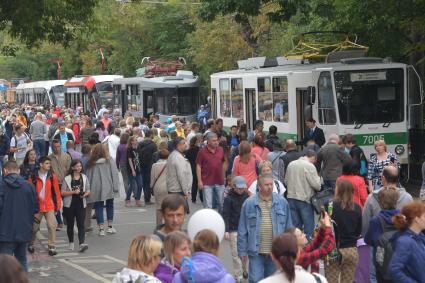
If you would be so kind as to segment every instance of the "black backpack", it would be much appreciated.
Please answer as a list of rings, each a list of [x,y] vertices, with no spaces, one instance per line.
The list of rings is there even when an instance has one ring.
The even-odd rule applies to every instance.
[[[388,267],[393,254],[393,249],[392,245],[390,241],[393,236],[397,231],[394,226],[388,225],[382,217],[378,216],[383,232],[379,238],[377,242],[375,253],[375,262],[376,272],[379,273],[384,280],[391,282],[391,277],[388,273]]]

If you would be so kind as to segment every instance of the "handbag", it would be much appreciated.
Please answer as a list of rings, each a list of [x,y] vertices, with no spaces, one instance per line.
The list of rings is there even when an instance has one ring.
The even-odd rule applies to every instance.
[[[326,206],[333,198],[334,193],[332,188],[328,188],[326,187],[320,191],[315,193],[311,198],[310,201],[314,209],[317,214],[320,214],[322,208]]]
[[[157,177],[154,182],[152,186],[152,190],[153,190],[158,180],[164,171],[167,165],[164,165],[162,169]]]

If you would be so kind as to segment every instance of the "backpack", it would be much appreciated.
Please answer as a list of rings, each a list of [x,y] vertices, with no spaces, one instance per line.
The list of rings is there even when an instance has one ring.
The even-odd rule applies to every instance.
[[[391,276],[389,276],[388,272],[388,268],[391,258],[393,254],[393,248],[390,240],[397,231],[393,226],[391,228],[387,225],[382,217],[378,216],[383,232],[379,238],[377,242],[375,253],[375,263],[376,271],[380,273],[383,279],[388,280],[392,280]]]

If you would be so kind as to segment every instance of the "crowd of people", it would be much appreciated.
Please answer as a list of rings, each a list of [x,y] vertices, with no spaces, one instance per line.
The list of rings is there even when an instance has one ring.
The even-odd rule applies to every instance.
[[[156,230],[151,234],[136,236],[129,247],[128,266],[115,275],[114,282],[240,282],[246,279],[253,282],[425,282],[425,271],[420,268],[421,259],[425,259],[425,204],[412,198],[399,182],[400,163],[396,155],[388,151],[384,140],[375,141],[376,153],[367,157],[351,133],[341,137],[336,134],[325,135],[313,119],[307,120],[305,137],[301,140],[281,139],[275,126],[270,126],[266,134],[262,120],[257,120],[251,132],[242,119],[226,133],[222,119],[203,119],[202,123],[181,121],[174,115],[162,124],[158,115],[152,115],[148,118],[133,116],[130,112],[124,115],[103,106],[95,116],[78,109],[59,108],[43,109],[24,105],[3,109],[0,114],[0,165],[2,172],[0,191],[0,252],[15,256],[24,271],[28,270],[26,253],[37,253],[35,242],[43,217],[48,225],[48,255],[56,255],[56,230],[66,228],[70,250],[74,250],[74,224],[78,231],[78,252],[84,252],[89,248],[85,241],[86,233],[95,230],[99,237],[117,233],[114,223],[114,206],[119,198],[123,199],[126,207],[155,205]],[[215,209],[222,215],[225,225],[225,239],[229,241],[233,267],[230,275],[219,259],[220,240],[213,230],[202,230],[191,240],[182,228],[192,205],[199,200],[204,208]],[[311,201],[325,190],[332,192],[318,211]],[[12,258],[0,256],[0,260],[14,265]],[[92,226],[92,215],[98,226]],[[126,193],[119,196],[120,189]]]

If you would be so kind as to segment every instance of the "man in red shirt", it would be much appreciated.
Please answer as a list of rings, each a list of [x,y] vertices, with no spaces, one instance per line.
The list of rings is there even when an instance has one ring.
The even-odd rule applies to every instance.
[[[214,203],[218,204],[218,211],[221,212],[223,203],[224,179],[227,163],[227,159],[225,156],[223,148],[219,146],[218,137],[213,131],[206,134],[207,146],[200,150],[197,156],[196,163],[196,172],[198,180],[198,188],[204,191],[204,208],[213,208],[213,198],[216,198]]]

